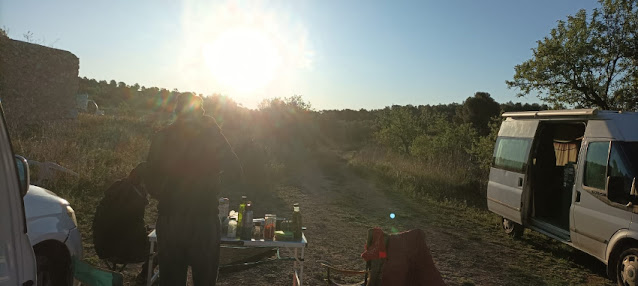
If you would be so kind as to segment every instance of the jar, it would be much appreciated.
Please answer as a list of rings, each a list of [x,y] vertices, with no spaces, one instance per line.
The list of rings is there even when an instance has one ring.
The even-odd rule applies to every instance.
[[[255,240],[259,240],[263,239],[263,224],[264,220],[262,219],[254,219],[253,222],[253,227],[252,238]]]
[[[277,219],[276,215],[274,214],[266,214],[265,217],[264,238],[266,240],[273,240],[276,227]]]

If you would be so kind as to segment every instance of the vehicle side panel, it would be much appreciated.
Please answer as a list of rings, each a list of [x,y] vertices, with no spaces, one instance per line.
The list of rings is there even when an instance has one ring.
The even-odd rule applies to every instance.
[[[524,175],[519,173],[495,168],[491,168],[488,185],[487,200],[489,210],[517,223],[522,224],[521,209],[521,199],[523,190],[522,186],[519,186],[519,180],[523,180]]]
[[[29,242],[26,230],[23,203],[21,195],[14,156],[6,129],[4,119],[1,108],[0,109],[0,231],[0,285],[28,285],[30,280],[32,284],[36,279],[35,275],[36,271],[35,259],[33,251]]]
[[[574,244],[586,252],[604,261],[606,260],[607,245],[612,237],[617,231],[629,228],[632,221],[632,213],[629,209],[611,205],[606,198],[605,190],[598,191],[584,185],[583,178],[585,174],[586,159],[589,143],[594,142],[609,142],[611,138],[599,138],[593,139],[589,138],[583,144],[583,150],[579,156],[580,162],[575,183],[576,192],[580,199],[575,199],[572,208],[573,224],[569,229],[576,237]],[[588,129],[596,127],[591,120]]]
[[[490,170],[487,194],[488,209],[493,212],[520,224],[523,224],[523,217],[522,213],[526,209],[523,203],[524,192],[526,184],[525,168],[515,170],[511,169],[509,170],[494,166]],[[528,141],[527,149],[520,149],[519,158],[527,158],[524,160],[529,160],[529,156],[531,141],[534,138],[539,122],[538,120],[521,120],[507,119],[502,123],[498,134],[499,138],[504,138],[523,139]],[[498,145],[495,149],[495,157],[497,151]]]

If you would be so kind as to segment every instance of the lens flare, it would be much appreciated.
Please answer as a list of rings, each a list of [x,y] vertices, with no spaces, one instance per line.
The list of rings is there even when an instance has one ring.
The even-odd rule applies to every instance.
[[[389,215],[391,219],[394,219],[395,218],[395,214],[394,213],[390,213],[390,215]]]

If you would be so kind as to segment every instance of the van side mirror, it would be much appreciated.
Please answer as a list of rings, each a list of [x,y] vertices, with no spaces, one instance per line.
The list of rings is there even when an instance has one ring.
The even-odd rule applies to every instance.
[[[26,194],[29,188],[30,184],[30,179],[29,168],[27,160],[23,157],[18,155],[15,155],[15,159],[19,178],[19,181],[20,193],[23,198]]]

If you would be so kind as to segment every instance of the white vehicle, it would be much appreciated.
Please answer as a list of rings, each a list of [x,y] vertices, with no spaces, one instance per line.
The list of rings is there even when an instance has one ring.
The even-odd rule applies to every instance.
[[[71,285],[73,281],[72,264],[73,258],[82,259],[83,253],[81,237],[77,224],[75,213],[67,201],[59,197],[50,191],[32,184],[24,198],[28,235],[36,256],[37,266],[38,285]]]
[[[24,178],[28,178],[28,167],[25,159],[16,163],[7,131],[1,106],[0,107],[0,285],[4,286],[25,285],[33,285],[36,281],[36,263],[34,253],[29,241],[25,220],[22,197],[26,194],[29,185],[27,180],[19,180],[18,171],[25,174]]]
[[[638,196],[636,182],[638,171],[638,113],[603,111],[592,109],[577,110],[510,112],[502,114],[506,119],[501,126],[495,146],[493,161],[488,184],[487,201],[489,210],[503,217],[503,226],[506,232],[515,236],[521,236],[525,227],[535,230],[590,254],[606,264],[609,277],[620,285],[636,285],[638,281],[638,224]]]

